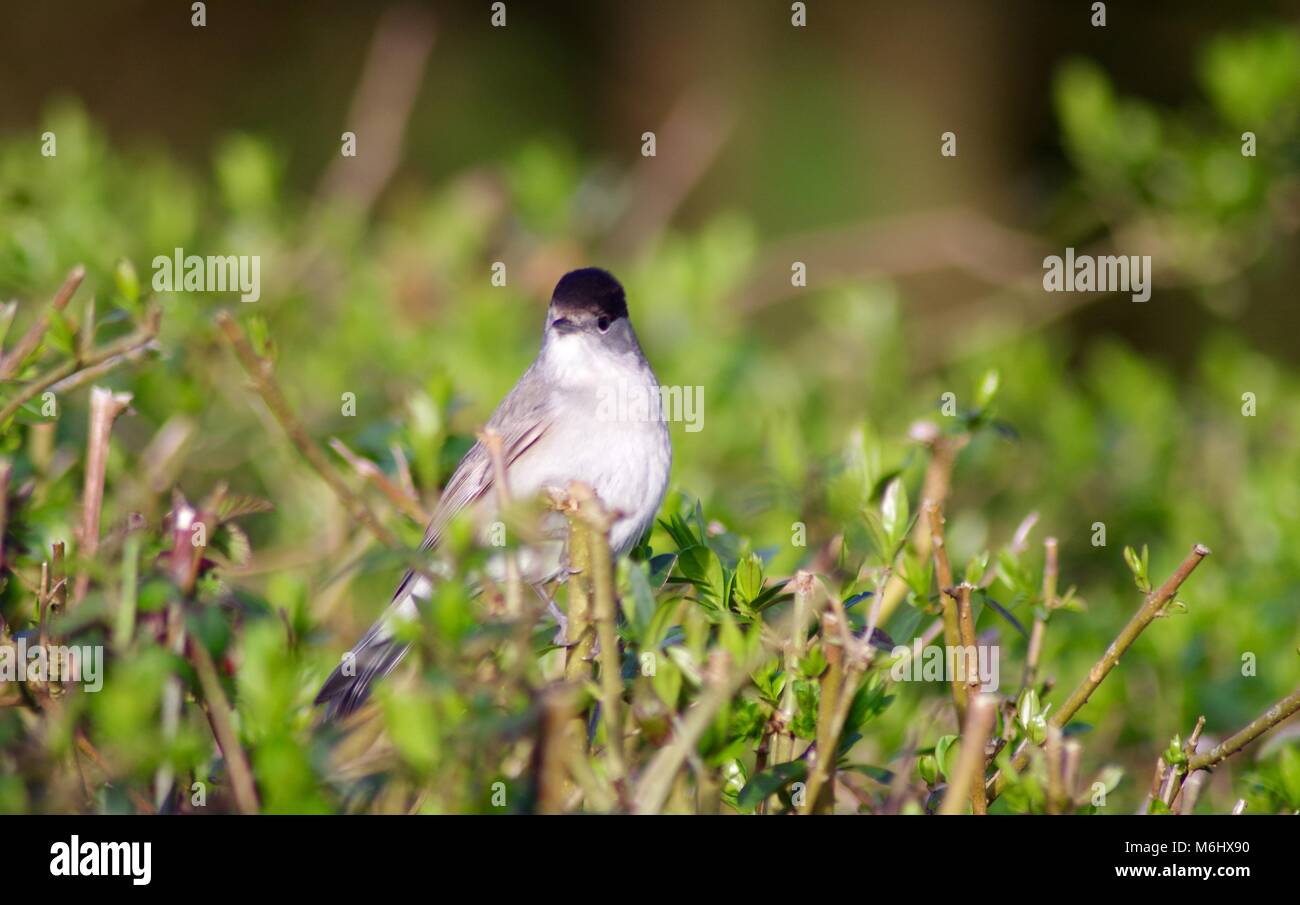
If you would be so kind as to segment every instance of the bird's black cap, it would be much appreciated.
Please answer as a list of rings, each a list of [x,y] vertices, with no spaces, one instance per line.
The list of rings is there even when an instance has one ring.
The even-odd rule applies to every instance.
[[[595,316],[604,315],[612,320],[627,316],[628,312],[623,288],[619,282],[605,270],[597,268],[584,268],[567,273],[558,282],[553,293],[551,304],[558,310],[573,312],[585,312]]]

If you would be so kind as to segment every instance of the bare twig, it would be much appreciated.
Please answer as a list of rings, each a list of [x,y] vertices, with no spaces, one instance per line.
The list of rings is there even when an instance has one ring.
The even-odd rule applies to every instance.
[[[590,678],[592,669],[591,659],[596,637],[591,610],[591,567],[589,525],[579,514],[576,501],[567,499],[564,506],[569,521],[568,562],[569,575],[566,583],[568,598],[567,624],[565,628],[566,657],[565,676],[569,682],[579,682]]]
[[[1053,715],[1052,722],[1062,728],[1068,723],[1145,629],[1165,608],[1191,573],[1211,551],[1203,545],[1197,543],[1174,573],[1157,589],[1148,594],[1142,606],[1108,648],[1105,653],[1090,670],[1087,676]]]
[[[8,379],[16,372],[26,358],[38,348],[50,324],[53,314],[60,312],[66,307],[84,278],[85,274],[84,266],[78,265],[73,268],[56,294],[49,307],[28,329],[8,354],[0,355],[0,380]]]
[[[800,661],[805,653],[808,619],[812,606],[812,598],[815,585],[814,576],[806,571],[798,571],[791,582],[794,598],[790,635],[786,643],[784,654],[785,683],[782,695],[779,729],[775,733],[772,741],[773,751],[770,763],[774,765],[790,761],[794,756],[795,737],[789,728],[796,708],[794,687]]]
[[[716,159],[733,128],[735,117],[726,99],[703,89],[686,94],[658,130],[656,145],[662,153],[655,157],[641,158],[629,180],[628,202],[622,220],[609,230],[608,248],[615,256],[628,257],[651,244],[660,235],[691,190]]]
[[[193,638],[190,645],[192,661],[195,667],[215,735],[229,770],[236,804],[242,814],[257,814],[258,803],[253,775],[246,755],[239,742],[233,721],[233,712],[225,697],[211,656],[200,639]]]
[[[571,484],[568,494],[578,502],[578,516],[588,522],[588,552],[591,575],[590,586],[593,599],[592,613],[599,645],[601,708],[606,731],[606,761],[609,780],[619,787],[627,771],[624,755],[623,687],[619,641],[616,629],[615,597],[613,567],[609,536],[612,519],[609,512],[586,485]]]
[[[1189,772],[1197,770],[1211,770],[1230,756],[1241,750],[1253,741],[1300,710],[1300,688],[1296,691],[1279,701],[1254,720],[1215,747],[1190,758],[1188,765]]]
[[[357,153],[355,157],[338,156],[326,172],[319,190],[319,197],[331,201],[345,197],[363,210],[368,210],[388,182],[400,161],[407,122],[421,83],[435,37],[434,20],[428,12],[415,6],[400,6],[389,10],[381,17],[371,42],[359,83],[348,111],[347,128],[357,136]]]
[[[52,545],[51,567],[49,578],[49,602],[53,612],[57,614],[66,611],[68,596],[68,583],[66,571],[66,547],[64,542],[58,541]]]
[[[1041,612],[1036,613],[1031,632],[1022,681],[1022,689],[1032,688],[1036,680],[1038,666],[1041,655],[1046,626],[1046,617],[1055,605],[1059,572],[1058,557],[1058,543],[1056,538],[1047,538],[1044,543],[1045,549],[1045,562],[1041,606]]]
[[[930,456],[925,475],[918,511],[927,512],[931,504],[937,506],[941,515],[951,490],[951,479],[957,456],[970,440],[967,434],[945,435],[932,422],[920,422],[912,426],[911,437],[929,448]],[[906,597],[908,589],[907,583],[896,570],[890,576],[883,593],[878,595],[879,619],[886,620]],[[933,536],[932,523],[926,519],[917,519],[911,535],[911,542],[918,558],[923,559],[930,555]],[[952,582],[950,576],[946,583],[940,583],[940,589],[951,586]]]
[[[784,299],[801,290],[790,286],[789,262],[800,259],[808,265],[809,287],[876,275],[899,277],[949,269],[971,275],[980,285],[1010,285],[1018,276],[1038,274],[1040,292],[1043,249],[1040,239],[1002,225],[969,208],[957,207],[909,214],[797,235],[770,245],[756,259],[764,263],[734,295],[737,308],[751,312]]]
[[[48,387],[49,391],[59,395],[65,395],[95,381],[123,365],[136,363],[143,359],[149,352],[157,350],[158,344],[153,339],[127,351],[104,360],[96,365],[84,368]]]
[[[968,701],[968,715],[962,736],[955,776],[951,777],[939,813],[944,814],[959,814],[964,810],[967,800],[971,801],[973,813],[982,815],[986,810],[983,793],[983,782],[986,746],[995,719],[998,703],[996,696],[991,694],[976,694]]]
[[[953,577],[946,546],[944,528],[944,518],[940,503],[932,500],[924,505],[935,563],[941,602],[944,639],[949,650],[955,650],[963,644],[956,601],[948,591],[953,585]],[[954,672],[951,680],[954,705],[958,726],[964,723],[967,698],[967,689]]]
[[[217,322],[255,388],[293,444],[333,491],[351,517],[367,527],[379,541],[390,548],[401,548],[400,542],[377,518],[363,499],[355,494],[309,435],[290,407],[272,373],[271,363],[261,357],[255,352],[237,323],[226,311],[217,315]]]
[[[1162,613],[1166,605],[1172,601],[1183,583],[1210,552],[1209,548],[1197,543],[1181,564],[1160,587],[1148,593],[1142,605],[1106,651],[1058,710],[1050,717],[1050,724],[1064,728],[1150,623]],[[988,783],[989,801],[995,799],[1005,788],[1008,780],[1000,771]],[[1013,768],[1020,771],[1029,762],[1028,744],[1022,744],[1012,761]]]
[[[112,428],[117,417],[129,407],[132,397],[130,393],[116,393],[103,387],[94,387],[91,393],[90,419],[87,442],[87,454],[83,490],[82,519],[78,537],[80,558],[84,563],[93,560],[98,551],[105,476]],[[89,586],[90,574],[83,568],[76,577],[72,601],[75,606],[83,599]]]
[[[846,694],[845,647],[839,637],[843,623],[838,615],[830,610],[822,614],[821,634],[827,667],[822,677],[816,729],[816,755],[808,780],[802,812],[807,813],[828,813],[833,809],[834,793],[834,769],[838,739],[836,720],[842,695]]]
[[[400,511],[417,524],[426,525],[430,520],[430,515],[422,506],[418,498],[391,480],[378,465],[366,458],[355,453],[338,438],[331,438],[329,442],[330,447],[350,464],[358,474],[369,481]]]
[[[569,796],[569,787],[567,765],[567,752],[574,742],[571,731],[576,715],[576,690],[570,685],[562,683],[547,688],[541,695],[541,721],[537,760],[538,812],[545,814],[557,814],[565,811],[565,803]]]
[[[398,477],[399,485],[405,495],[414,500],[420,502],[420,495],[417,491],[413,481],[409,464],[400,444],[392,443],[389,448],[394,460]]]
[[[88,357],[71,359],[58,365],[21,387],[17,393],[0,411],[0,426],[8,421],[26,402],[55,385],[87,369],[94,368],[111,360],[120,363],[132,360],[132,354],[150,345],[156,337],[162,312],[156,307],[150,309],[143,324],[130,334],[100,348]],[[104,373],[102,369],[96,372],[96,376]]]
[[[958,620],[961,638],[961,660],[966,666],[966,698],[968,702],[979,697],[980,683],[976,664],[978,660],[977,638],[975,632],[971,595],[973,587],[964,581],[957,589]],[[988,812],[983,779],[984,775],[984,746],[980,747],[979,781],[970,788],[972,813],[979,815]],[[973,715],[968,708],[966,724],[981,716]],[[988,730],[985,730],[983,742],[987,741]],[[957,676],[954,669],[954,681],[958,681]],[[963,759],[967,755],[963,749]],[[969,726],[963,725],[964,731]]]

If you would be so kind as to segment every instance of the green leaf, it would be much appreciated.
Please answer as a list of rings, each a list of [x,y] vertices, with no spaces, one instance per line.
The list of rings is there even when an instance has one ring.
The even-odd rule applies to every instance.
[[[763,589],[761,593],[750,603],[750,608],[753,612],[757,613],[767,608],[793,599],[793,595],[782,593],[790,579],[786,579],[775,583]]]
[[[642,646],[646,648],[656,648],[663,643],[668,634],[681,602],[680,598],[670,598],[660,602],[657,607],[641,638]]]
[[[786,788],[792,783],[807,780],[807,762],[800,760],[783,763],[757,774],[748,781],[737,797],[737,804],[742,811],[751,812],[770,796]]]
[[[681,551],[676,564],[680,574],[698,590],[700,601],[713,608],[723,608],[725,600],[726,578],[720,561],[716,553],[709,547],[702,545],[695,545]]]
[[[1163,756],[1165,761],[1172,766],[1178,766],[1186,763],[1187,759],[1181,736],[1176,734],[1171,741]]]
[[[963,576],[964,582],[978,588],[982,583],[985,574],[988,568],[989,552],[986,550],[972,556],[966,566]]]
[[[927,786],[933,786],[937,782],[938,776],[938,762],[933,754],[922,754],[917,761],[918,774]]]
[[[806,678],[817,678],[825,671],[827,664],[824,653],[820,645],[813,645],[799,662],[799,673]]]
[[[914,551],[910,550],[905,551],[901,559],[900,574],[910,590],[916,597],[918,602],[925,602],[928,597],[933,575],[933,560],[929,557],[918,557]]]
[[[893,696],[887,694],[887,686],[881,673],[873,673],[862,685],[855,694],[846,717],[842,734],[846,737],[859,732],[864,727],[885,711],[893,701]]]
[[[633,638],[640,640],[653,621],[656,611],[656,603],[646,571],[640,564],[632,563],[628,569],[628,583],[632,593],[623,596],[622,601],[625,616],[631,629]]]
[[[735,619],[731,614],[723,612],[720,622],[718,640],[720,645],[730,657],[732,662],[742,662],[746,659],[747,647],[746,638],[737,625]]]
[[[651,678],[651,684],[657,696],[670,711],[675,711],[683,684],[683,676],[681,671],[675,663],[668,657],[656,657],[655,674]]]
[[[1281,750],[1278,763],[1279,774],[1288,806],[1292,809],[1300,808],[1300,749],[1293,745],[1289,745]]]
[[[656,591],[662,589],[666,583],[676,562],[677,554],[673,553],[668,553],[652,557],[648,563],[648,580],[651,587]]]
[[[938,740],[935,747],[935,757],[940,770],[945,778],[951,781],[955,764],[955,759],[958,749],[956,744],[959,738],[957,735],[945,735]]]
[[[881,503],[881,521],[884,532],[889,541],[890,552],[901,541],[909,523],[909,506],[905,490],[900,479],[895,478],[887,487]]]
[[[895,546],[883,524],[881,516],[872,510],[865,510],[863,514],[868,533],[877,554],[883,560],[890,560]]]
[[[1126,563],[1133,574],[1136,586],[1145,593],[1151,591],[1151,585],[1148,578],[1148,550],[1145,544],[1140,555],[1130,546],[1126,546],[1123,553]]]
[[[737,564],[735,575],[735,589],[741,600],[747,604],[751,604],[756,600],[763,590],[763,564],[761,558],[756,554],[751,552]]]
[[[796,736],[810,741],[815,739],[820,696],[820,686],[817,682],[806,680],[797,680],[794,685],[797,710],[794,718],[791,723],[791,730]]]
[[[140,285],[138,276],[131,259],[123,258],[118,260],[113,273],[115,287],[118,293],[129,306],[134,308],[139,301],[140,293]]]
[[[766,661],[751,673],[751,678],[763,698],[774,705],[779,703],[788,676],[782,669],[782,664],[779,658],[773,657]]]
[[[1000,378],[998,369],[989,369],[983,376],[976,392],[975,403],[977,409],[985,409],[993,400],[999,388]]]
[[[862,764],[848,764],[840,769],[853,771],[862,774],[883,785],[891,785],[895,778],[894,772],[888,769],[874,765]]]
[[[74,355],[76,350],[76,331],[66,313],[61,311],[51,311],[46,338],[50,345],[60,352],[66,355]]]

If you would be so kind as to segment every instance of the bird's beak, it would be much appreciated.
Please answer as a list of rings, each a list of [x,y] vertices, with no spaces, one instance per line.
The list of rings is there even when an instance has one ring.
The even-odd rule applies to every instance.
[[[551,322],[551,326],[557,333],[564,334],[575,332],[579,329],[577,325],[567,318],[559,317]]]

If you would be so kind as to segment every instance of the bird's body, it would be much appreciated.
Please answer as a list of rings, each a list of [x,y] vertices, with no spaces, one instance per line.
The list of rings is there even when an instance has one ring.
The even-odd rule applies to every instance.
[[[622,288],[608,273],[591,268],[567,274],[555,288],[540,354],[492,415],[485,428],[500,438],[508,495],[514,501],[565,491],[573,481],[586,484],[615,516],[609,540],[616,558],[631,549],[651,525],[665,493],[671,465],[671,446],[667,427],[656,404],[640,418],[609,404],[611,398],[658,398],[658,381],[642,352],[627,316]],[[431,595],[430,579],[408,571],[385,614],[349,653],[322,688],[316,702],[328,704],[330,717],[346,716],[366,699],[372,682],[396,667],[407,647],[393,639],[396,621],[416,619],[419,605]],[[433,551],[451,519],[467,508],[479,526],[496,521],[500,498],[494,487],[492,458],[481,441],[470,448],[448,482],[426,533],[424,549]],[[552,539],[521,550],[517,559],[523,581],[539,586],[565,571],[565,535],[563,518],[553,513],[547,532]]]

